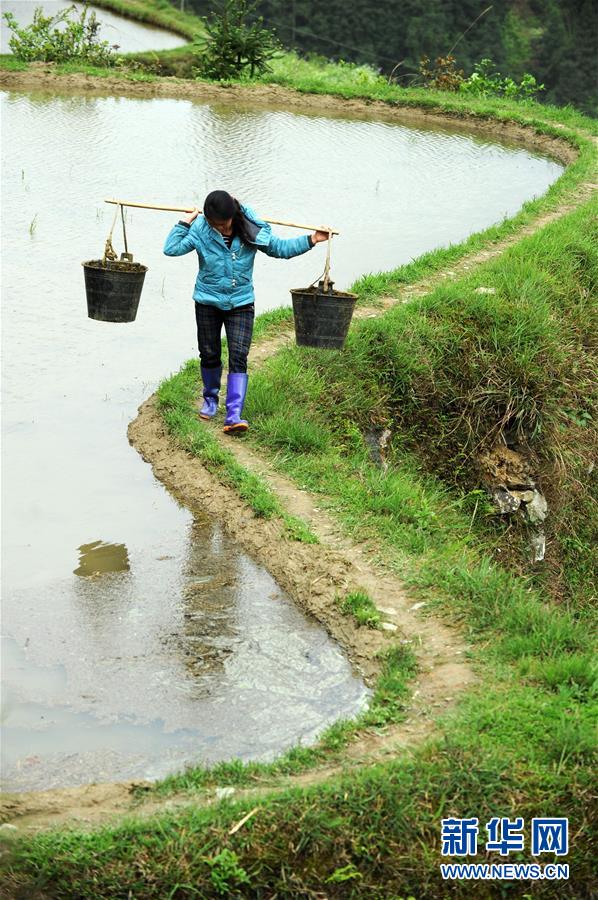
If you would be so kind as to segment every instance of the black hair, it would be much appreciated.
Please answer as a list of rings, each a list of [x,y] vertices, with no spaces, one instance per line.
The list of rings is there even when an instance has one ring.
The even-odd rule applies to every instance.
[[[250,245],[254,243],[253,229],[250,229],[249,224],[241,209],[238,201],[225,191],[217,190],[208,194],[204,202],[203,211],[206,218],[218,222],[222,222],[232,218],[233,235],[237,236],[245,243]]]

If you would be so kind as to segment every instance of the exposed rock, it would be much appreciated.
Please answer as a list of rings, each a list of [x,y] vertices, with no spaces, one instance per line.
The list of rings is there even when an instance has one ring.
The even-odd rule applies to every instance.
[[[494,288],[480,286],[480,287],[476,288],[474,292],[474,293],[479,294],[496,294],[496,289]]]
[[[367,431],[364,436],[372,462],[381,467],[382,467],[384,461],[381,452],[379,444],[379,436],[373,431]]]
[[[521,500],[514,496],[505,488],[502,486],[492,491],[492,497],[501,514],[510,514],[518,510],[521,504]]]
[[[530,539],[530,543],[533,554],[533,561],[538,562],[544,560],[545,554],[545,535],[543,531],[538,531],[533,533]]]
[[[546,499],[536,487],[531,470],[531,463],[520,453],[510,447],[500,444],[481,456],[479,460],[484,473],[487,488],[500,515],[511,515],[518,512],[520,517],[532,526],[540,525],[546,518],[548,510]],[[545,536],[541,527],[537,528],[532,527],[530,540],[533,562],[544,561],[546,548]]]
[[[518,499],[523,503],[531,503],[534,497],[535,493],[533,490],[513,490],[510,492],[512,496]]]
[[[365,434],[365,439],[372,461],[386,471],[389,466],[385,458],[385,452],[387,445],[392,433],[389,428],[385,428],[380,435],[374,431],[370,431]]]
[[[547,503],[545,498],[539,491],[535,490],[533,493],[533,499],[527,503],[525,508],[526,514],[530,522],[534,523],[543,522],[546,517],[548,509]]]

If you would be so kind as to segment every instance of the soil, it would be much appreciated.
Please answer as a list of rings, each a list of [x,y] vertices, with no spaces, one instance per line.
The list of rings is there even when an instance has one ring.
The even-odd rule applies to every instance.
[[[81,263],[86,267],[108,271],[113,271],[135,273],[147,272],[147,266],[139,263],[118,260],[105,262],[102,260],[91,260]]]
[[[319,500],[274,471],[269,462],[241,440],[223,436],[217,423],[209,423],[214,435],[231,450],[241,464],[264,477],[289,512],[304,519],[318,536],[321,544],[304,544],[287,539],[281,522],[256,518],[233,490],[219,482],[198,460],[177,446],[165,429],[154,395],[140,407],[138,417],[129,425],[129,439],[167,488],[190,509],[198,508],[216,518],[248,554],[264,565],[281,586],[341,644],[355,666],[370,683],[380,670],[376,653],[398,640],[408,642],[416,654],[420,667],[405,721],[382,734],[362,733],[345,752],[342,765],[328,766],[235,792],[235,797],[258,796],[274,789],[317,783],[352,767],[393,757],[408,750],[432,732],[439,716],[450,710],[460,693],[475,683],[475,675],[466,658],[468,648],[461,633],[438,620],[422,616],[426,606],[412,601],[396,573],[386,566],[374,544],[354,542],[344,535],[337,520],[319,507]],[[437,127],[456,122],[451,116],[361,100],[345,100],[329,96],[307,96],[274,86],[224,88],[220,86],[166,79],[147,84],[79,75],[57,76],[50,66],[41,63],[25,72],[1,72],[0,83],[6,87],[78,90],[113,95],[188,97],[199,101],[232,100],[338,114],[371,115]],[[150,790],[142,801],[133,796],[136,783],[106,784],[3,796],[0,807],[2,821],[16,827],[16,836],[58,825],[90,827],[130,815],[142,816],[183,806],[219,802],[214,789],[200,794],[155,798]],[[387,297],[376,308],[355,310],[355,317],[377,316],[392,305],[426,293],[445,278],[453,278],[500,253],[512,243],[569,211],[597,188],[594,184],[583,184],[565,207],[546,214],[504,241],[462,259],[448,270],[401,290],[397,296]],[[466,127],[502,138],[515,139],[570,164],[577,154],[565,141],[531,133],[518,125],[468,119]],[[384,631],[360,627],[340,612],[336,598],[352,590],[366,590],[385,618]],[[293,338],[292,330],[283,331],[253,347],[250,360],[252,370]]]

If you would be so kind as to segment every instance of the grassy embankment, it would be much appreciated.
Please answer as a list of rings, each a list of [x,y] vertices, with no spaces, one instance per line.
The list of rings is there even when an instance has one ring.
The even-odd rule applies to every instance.
[[[248,896],[310,896],[319,889],[329,896],[447,896],[438,872],[440,817],[478,816],[482,825],[494,816],[567,816],[571,819],[571,883],[559,885],[558,896],[587,897],[593,884],[590,833],[594,710],[588,532],[592,514],[588,471],[592,440],[591,391],[596,369],[589,337],[596,333],[592,303],[598,282],[595,203],[588,203],[458,282],[441,286],[425,297],[354,327],[343,355],[293,348],[278,354],[253,376],[246,410],[252,421],[251,440],[264,451],[276,447],[275,465],[314,492],[339,516],[348,532],[368,536],[384,559],[435,612],[461,624],[470,640],[480,683],[460,701],[456,714],[439,723],[436,738],[410,756],[302,791],[294,789],[259,801],[259,811],[237,833],[228,832],[255,804],[254,800],[162,816],[151,822],[133,823],[91,834],[47,834],[19,844],[13,878],[26,885],[36,882],[53,897],[186,897],[244,893]],[[499,538],[472,479],[473,450],[499,425],[518,428],[550,490],[552,520],[559,526],[558,572],[518,574],[497,564],[493,546]],[[354,287],[366,302],[431,273],[472,249],[516,231],[523,222],[562,202],[578,182],[592,177],[593,155],[577,114],[556,112],[530,105],[467,104],[456,98],[426,95],[426,101],[456,112],[531,120],[570,138],[582,155],[551,190],[510,222],[388,274],[364,278]],[[169,779],[157,790],[202,790],[210,784],[264,784],[338,754],[356,728],[339,723],[315,750],[297,749],[270,766],[229,764]],[[198,364],[192,362],[160,388],[160,404],[170,428],[188,448],[233,484],[244,477],[194,416]],[[378,728],[400,716],[411,659],[392,654],[373,709],[379,711]],[[386,473],[370,460],[364,433],[387,425],[393,432]],[[511,895],[555,896],[554,884],[511,884]],[[277,515],[276,500],[253,500],[264,485],[244,493],[258,515]],[[346,89],[347,71],[328,68],[331,90]],[[278,312],[260,320],[265,330],[288,314]],[[469,885],[451,885],[452,896],[472,896]],[[419,103],[419,93],[400,92],[401,101]],[[501,892],[479,887],[475,896],[499,896]],[[326,78],[313,74],[315,90],[325,89]],[[496,289],[496,294],[475,294],[478,285]],[[528,849],[516,858],[531,860]]]

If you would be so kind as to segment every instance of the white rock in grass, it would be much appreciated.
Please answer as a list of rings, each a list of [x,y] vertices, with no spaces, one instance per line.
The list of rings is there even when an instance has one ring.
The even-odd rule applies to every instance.
[[[474,293],[479,294],[496,294],[496,289],[494,288],[481,286],[477,288],[476,288],[474,292]]]
[[[504,487],[499,487],[493,491],[492,495],[493,499],[501,514],[509,514],[514,512],[520,508],[521,500],[514,496]]]
[[[530,522],[535,523],[541,522],[545,520],[547,514],[548,508],[546,500],[542,494],[539,491],[535,490],[533,499],[526,507],[526,512]]]
[[[545,556],[545,534],[541,531],[537,531],[531,538],[531,548],[533,552],[533,561],[536,562],[543,561]]]
[[[236,792],[234,787],[227,786],[225,787],[219,787],[215,789],[215,795],[217,800],[221,800],[230,797]]]

